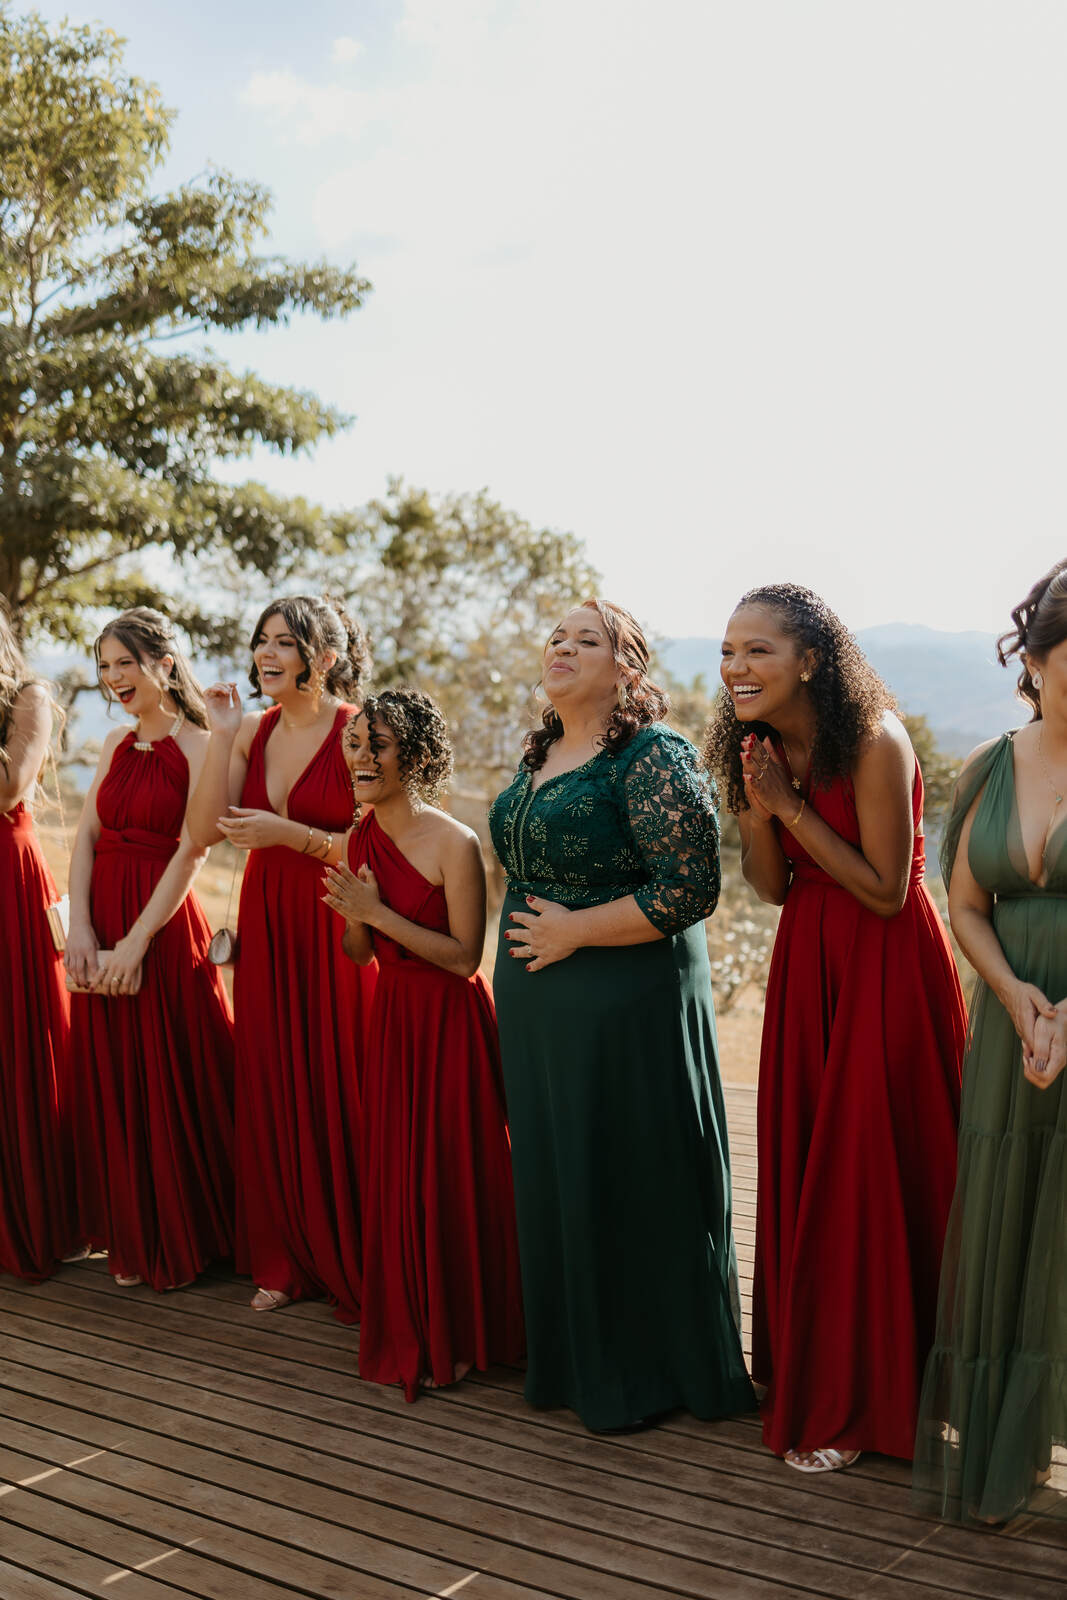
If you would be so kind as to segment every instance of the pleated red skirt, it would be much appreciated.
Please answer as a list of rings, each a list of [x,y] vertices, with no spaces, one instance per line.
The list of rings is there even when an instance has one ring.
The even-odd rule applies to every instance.
[[[32,1280],[42,1280],[77,1243],[71,1184],[68,1111],[65,1079],[69,1030],[69,1010],[61,957],[56,951],[47,925],[46,907],[56,899],[55,886],[39,848],[29,814],[21,804],[0,818],[0,1075],[0,1271]]]

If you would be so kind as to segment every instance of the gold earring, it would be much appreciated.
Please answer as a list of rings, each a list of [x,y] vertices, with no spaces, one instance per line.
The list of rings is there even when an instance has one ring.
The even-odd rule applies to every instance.
[[[308,692],[316,698],[321,698],[326,682],[326,673],[320,668],[314,668],[310,672],[308,684]]]
[[[624,683],[620,683],[617,687],[617,697],[619,710],[621,711],[626,709],[629,703],[629,692],[628,688]]]
[[[812,674],[809,672],[805,671],[800,674],[801,682],[806,683],[810,682]]]

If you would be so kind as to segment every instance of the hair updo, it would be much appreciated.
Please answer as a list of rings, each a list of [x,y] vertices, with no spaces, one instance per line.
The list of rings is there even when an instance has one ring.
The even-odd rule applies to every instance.
[[[603,749],[614,756],[620,753],[639,730],[663,719],[669,711],[669,696],[649,678],[649,650],[643,630],[629,612],[613,603],[590,597],[577,609],[590,608],[598,614],[606,630],[616,664],[627,671],[627,682],[622,704],[612,708],[601,743]],[[543,766],[551,746],[563,733],[562,721],[554,707],[549,704],[542,714],[542,727],[528,732],[524,739],[522,762],[529,771],[536,772]]]
[[[850,774],[864,742],[876,732],[885,711],[897,709],[892,694],[859,649],[857,642],[834,611],[809,588],[789,582],[758,587],[744,593],[734,609],[757,607],[771,612],[782,632],[794,642],[799,656],[811,650],[815,662],[810,681],[804,686],[815,711],[816,732],[811,752],[810,776],[813,787]],[[742,723],[737,716],[731,696],[724,686],[717,696],[704,747],[705,763],[720,780],[731,813],[747,809],[740,756],[741,741],[750,731],[762,737],[774,734],[772,725],[757,721]]]
[[[453,752],[447,722],[437,703],[423,692],[410,688],[398,687],[367,696],[361,710],[367,722],[372,752],[374,748],[374,728],[383,723],[396,739],[399,776],[405,788],[419,799],[435,805],[453,770]],[[354,718],[347,727],[354,727]]]
[[[329,597],[291,596],[274,600],[262,612],[251,635],[250,648],[253,652],[267,621],[274,616],[280,616],[295,641],[304,669],[297,677],[297,685],[302,691],[311,682],[313,658],[328,651],[336,652],[337,660],[326,674],[324,688],[341,699],[355,702],[371,671],[371,658],[365,634],[358,624],[348,616],[341,602]],[[263,692],[254,658],[249,673],[249,681],[256,696]]]
[[[133,655],[142,667],[149,670],[159,666],[165,656],[172,656],[172,665],[168,673],[160,672],[160,687],[168,693],[190,723],[206,729],[208,725],[203,692],[181,647],[173,624],[164,614],[151,607],[137,606],[123,612],[106,624],[93,646],[99,686],[109,704],[112,699],[100,677],[100,656],[102,645],[107,638],[114,637]]]
[[[1038,690],[1034,684],[1027,658],[1039,666],[1055,646],[1067,639],[1067,560],[1060,560],[1032,588],[1023,601],[1012,610],[1011,615],[1015,627],[998,640],[996,648],[998,660],[1005,667],[1012,656],[1020,659],[1022,668],[1018,680],[1017,693],[1032,709],[1032,720],[1040,720],[1042,715]]]

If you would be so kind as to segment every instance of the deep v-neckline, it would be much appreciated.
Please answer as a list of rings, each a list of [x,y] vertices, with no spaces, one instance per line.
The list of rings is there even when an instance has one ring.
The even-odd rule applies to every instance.
[[[1067,826],[1067,813],[1052,827],[1051,820],[1043,841],[1040,856],[1041,877],[1035,880],[1031,874],[1031,864],[1022,827],[1015,760],[1015,743],[1013,735],[1008,735],[1010,750],[1010,768],[1012,788],[1011,819],[1019,849],[1019,855],[1026,868],[1025,875],[1013,867],[1020,879],[1036,890],[1047,890],[1049,879],[1049,862],[1052,844]]]
[[[281,713],[279,707],[277,716],[264,737],[262,748],[263,774],[263,790],[270,810],[284,820],[290,820],[290,803],[294,795],[322,754],[334,734],[339,719],[347,707],[343,704],[338,706],[331,725],[314,751],[289,788],[283,803],[285,809],[279,809],[273,802],[269,789],[266,756],[268,743],[281,722]]]

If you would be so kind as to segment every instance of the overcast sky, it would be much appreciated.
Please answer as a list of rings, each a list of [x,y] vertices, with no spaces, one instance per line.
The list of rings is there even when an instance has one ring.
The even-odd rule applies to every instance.
[[[289,254],[358,262],[376,292],[351,320],[217,342],[234,362],[316,392],[359,418],[344,438],[294,462],[256,457],[255,476],[335,506],[381,494],[391,473],[435,491],[487,489],[532,522],[578,533],[604,576],[604,590],[664,634],[717,634],[738,594],[751,583],[789,577],[820,589],[853,627],[907,620],[950,629],[997,629],[1036,576],[1065,554],[1067,6],[1050,0],[306,0],[44,1],[46,17],[98,18],[129,37],[128,59],[180,112],[166,178],[174,183],[214,163],[269,184],[277,197],[275,247]]]

